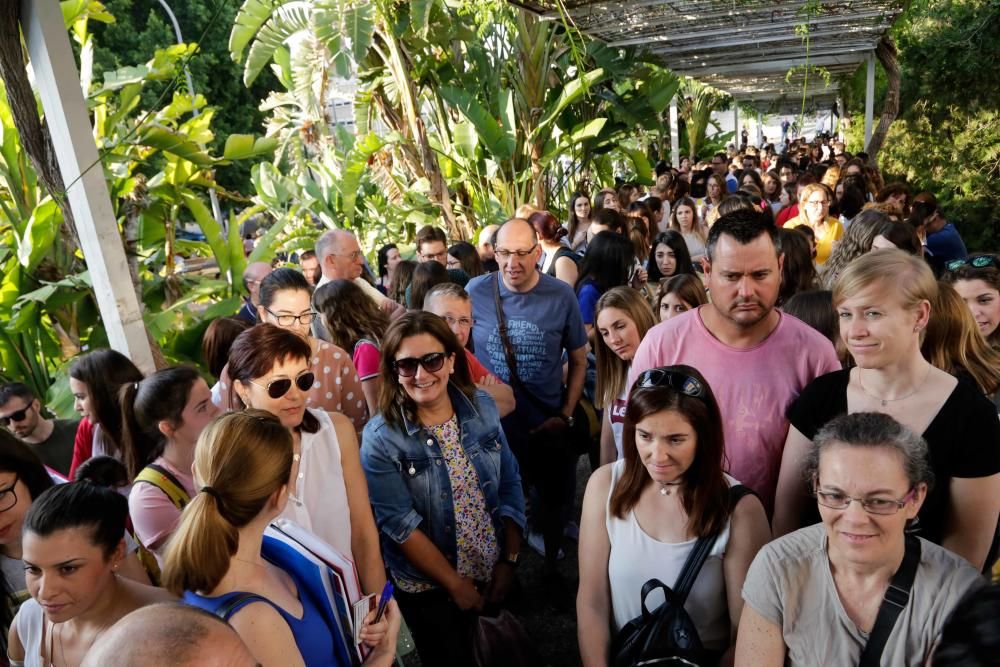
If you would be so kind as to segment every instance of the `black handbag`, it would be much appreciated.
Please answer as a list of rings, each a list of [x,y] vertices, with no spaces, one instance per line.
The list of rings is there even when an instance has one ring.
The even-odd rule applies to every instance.
[[[644,584],[641,591],[642,614],[623,626],[613,641],[611,653],[613,667],[634,667],[638,665],[681,666],[705,667],[716,664],[721,656],[719,652],[706,650],[702,645],[698,631],[683,605],[702,567],[718,538],[716,534],[697,540],[681,571],[673,588],[654,578]],[[652,612],[647,609],[646,597],[657,588],[663,591],[666,600]],[[743,496],[753,492],[742,484],[730,487],[730,504],[733,509]]]

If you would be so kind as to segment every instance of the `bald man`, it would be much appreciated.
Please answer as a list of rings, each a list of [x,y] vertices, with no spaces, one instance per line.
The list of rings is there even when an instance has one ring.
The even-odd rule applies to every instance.
[[[259,291],[261,281],[269,275],[273,270],[272,266],[265,262],[252,262],[245,269],[243,275],[243,286],[249,293],[248,297],[244,297],[244,305],[235,317],[247,321],[252,325],[257,323],[257,307],[259,303]]]
[[[479,233],[477,249],[484,267],[487,272],[493,272],[499,270],[498,264],[495,258],[494,237],[499,227],[492,224],[483,228]]]
[[[99,637],[84,658],[81,667],[106,667],[110,665],[117,667],[260,667],[234,629],[219,618],[199,609],[178,603],[163,603],[140,608],[125,616]]]

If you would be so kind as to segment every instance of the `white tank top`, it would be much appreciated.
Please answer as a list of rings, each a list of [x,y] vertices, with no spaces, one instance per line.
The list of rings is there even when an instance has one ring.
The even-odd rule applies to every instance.
[[[306,408],[319,420],[320,428],[315,434],[302,433],[300,458],[295,490],[281,515],[305,528],[345,555],[352,557],[350,513],[341,459],[341,453],[334,425],[325,411]]]
[[[615,633],[628,622],[642,613],[640,596],[643,585],[654,577],[672,588],[697,540],[671,544],[655,540],[643,531],[631,509],[623,520],[610,513],[610,491],[606,508],[606,525],[611,545],[608,568]],[[723,568],[723,559],[730,533],[730,523],[728,519],[699,573],[685,604],[685,608],[696,626],[703,646],[712,650],[726,649],[730,640],[730,626]],[[647,610],[652,611],[665,601],[662,592],[658,590],[649,595],[646,602]],[[625,460],[618,460],[612,466],[612,493],[624,470]],[[726,474],[727,481],[732,485],[739,483]]]

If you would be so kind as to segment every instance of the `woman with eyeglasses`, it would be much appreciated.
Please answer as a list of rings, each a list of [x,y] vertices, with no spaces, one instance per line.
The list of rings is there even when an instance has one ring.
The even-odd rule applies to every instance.
[[[823,375],[809,383],[788,410],[790,426],[782,456],[773,525],[778,536],[814,522],[815,514],[802,482],[811,439],[830,420],[844,413],[873,412],[886,413],[927,440],[929,461],[937,482],[920,506],[919,521],[914,527],[924,538],[967,559],[977,570],[989,565],[996,558],[998,518],[1000,514],[1000,428],[995,407],[972,380],[937,369],[921,354],[921,344],[939,288],[927,263],[898,249],[886,249],[860,257],[845,268],[833,287],[833,303],[839,318],[840,336],[856,367]]]
[[[351,352],[351,356],[360,378],[363,396],[371,416],[377,412],[380,379],[379,366],[381,356],[380,343],[390,319],[388,315],[371,300],[353,281],[339,279],[330,281],[318,288],[314,296],[314,304],[333,343]],[[358,395],[354,394],[351,400],[358,400]]]
[[[580,584],[577,599],[578,637],[581,658],[585,667],[608,665],[614,637],[631,620],[642,615],[642,592],[645,582],[656,578],[673,589],[699,538],[716,537],[683,606],[696,627],[705,654],[695,661],[700,665],[731,664],[742,604],[739,594],[750,562],[771,536],[762,503],[751,493],[743,495],[730,491],[740,483],[725,473],[722,421],[717,402],[705,379],[692,367],[681,365],[650,369],[639,375],[629,394],[623,430],[623,458],[597,469],[589,480],[583,502],[579,548]],[[656,589],[646,597],[646,607],[653,610],[664,601],[663,591]]]
[[[832,197],[831,189],[821,183],[811,183],[801,190],[799,196],[799,215],[786,222],[784,226],[790,229],[800,225],[808,226],[813,230],[816,240],[816,261],[818,265],[823,265],[828,259],[835,244],[844,235],[844,229],[839,220],[829,214]]]
[[[493,399],[473,385],[462,346],[442,318],[427,312],[410,311],[390,325],[383,343],[382,383],[378,413],[367,425],[363,437],[362,462],[371,492],[371,500],[383,539],[383,554],[396,588],[396,598],[412,632],[423,665],[473,665],[471,623],[482,608],[502,604],[510,590],[519,559],[524,523],[524,500],[518,466],[507,443]]]
[[[858,412],[833,419],[816,433],[804,466],[822,522],[796,531],[765,545],[752,563],[743,588],[744,607],[737,640],[736,664],[750,667],[834,665],[923,665],[953,608],[967,592],[986,583],[965,560],[927,540],[907,534],[907,527],[916,519],[934,481],[924,440],[888,415],[876,412]]]
[[[278,417],[292,435],[297,471],[290,486],[290,500],[281,515],[309,530],[340,552],[353,557],[364,593],[379,593],[386,581],[365,477],[360,465],[357,436],[352,423],[342,414],[307,407],[307,393],[316,380],[310,364],[312,349],[300,336],[265,322],[248,330],[237,338],[230,352],[229,367],[233,379],[230,400],[239,409],[252,408],[264,410]]]
[[[359,374],[350,356],[341,346],[312,337],[310,326],[318,318],[311,302],[312,289],[301,273],[292,269],[282,268],[274,271],[261,281],[259,295],[258,322],[271,324],[294,333],[304,340],[310,347],[311,368],[316,380],[307,392],[306,405],[312,409],[341,413],[350,419],[357,432],[361,431],[369,415]],[[213,392],[213,400],[221,407],[228,409],[235,407],[230,401],[230,373],[226,366],[221,373],[217,387]]]
[[[996,255],[986,254],[978,254],[965,259],[954,260],[947,263],[944,280],[950,283],[960,295],[974,317],[980,333],[992,347],[1000,349],[1000,260]]]

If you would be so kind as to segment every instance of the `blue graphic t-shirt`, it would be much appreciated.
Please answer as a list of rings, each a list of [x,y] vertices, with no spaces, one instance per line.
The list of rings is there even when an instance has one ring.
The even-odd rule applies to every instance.
[[[518,376],[527,389],[545,404],[556,410],[562,403],[562,374],[563,352],[580,348],[586,343],[586,336],[576,295],[571,287],[562,281],[544,274],[539,274],[539,281],[533,289],[525,293],[511,292],[500,279],[501,300],[509,335],[516,353]],[[494,292],[498,274],[488,274],[471,280],[466,288],[472,298],[474,325],[472,333],[477,358],[489,370],[505,382],[510,383],[510,374],[498,328]],[[512,416],[524,429],[531,429],[547,417],[526,397],[515,387],[516,410]]]

